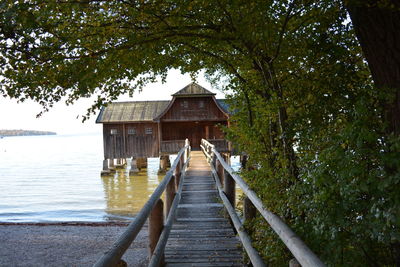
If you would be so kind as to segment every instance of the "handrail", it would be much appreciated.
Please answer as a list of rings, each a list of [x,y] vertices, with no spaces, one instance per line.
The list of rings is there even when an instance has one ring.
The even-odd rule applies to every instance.
[[[179,152],[173,164],[153,193],[143,207],[136,216],[134,220],[130,223],[125,231],[112,246],[93,266],[98,267],[115,266],[120,262],[123,255],[135,239],[147,219],[163,193],[174,176],[174,170],[179,169],[178,177],[182,173],[184,174],[190,158],[190,145],[188,139],[185,140],[185,145]],[[174,205],[176,199],[176,195],[173,204],[168,215],[168,221],[175,213],[176,208],[172,208],[177,204]],[[179,183],[180,188],[183,183]],[[184,167],[181,166],[182,162]]]
[[[183,187],[184,182],[185,174],[183,174],[180,181],[178,190],[175,195],[172,205],[162,232],[160,236],[159,240],[151,258],[148,266],[151,267],[158,267],[160,264],[164,251],[166,245],[168,240],[169,234],[172,228],[172,224],[173,224],[175,218],[178,205],[181,199],[181,195]],[[189,157],[185,164],[183,169],[187,169],[186,168],[190,159],[190,157]]]
[[[251,190],[244,180],[238,175],[234,171],[225,161],[220,154],[211,143],[204,139],[203,138],[200,145],[209,161],[212,168],[216,168],[217,161],[229,175],[239,186],[243,192],[253,204],[264,218],[269,224],[300,264],[305,267],[310,266],[323,267],[325,265],[307,246],[283,221],[280,217],[265,208],[262,202],[253,190]],[[219,180],[217,176],[216,181]],[[217,172],[214,173],[218,176]],[[254,261],[250,258],[252,262]]]
[[[247,233],[244,231],[242,223],[234,208],[227,197],[223,191],[222,186],[215,168],[211,164],[211,170],[215,180],[219,194],[231,218],[233,224],[238,233],[239,237],[242,241],[244,247],[254,267],[262,267],[266,266],[257,251],[252,247],[251,240]]]

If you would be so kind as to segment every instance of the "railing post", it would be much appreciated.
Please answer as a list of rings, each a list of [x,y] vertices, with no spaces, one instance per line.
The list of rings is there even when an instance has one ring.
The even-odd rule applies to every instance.
[[[235,182],[233,178],[231,176],[228,171],[224,171],[224,190],[225,194],[232,205],[235,209],[235,200],[236,196],[235,187]]]
[[[244,223],[247,223],[254,218],[255,218],[256,214],[256,210],[257,211],[255,207],[249,198],[247,196],[244,198],[243,205],[243,211]],[[246,233],[247,232],[249,236],[251,236],[253,232],[252,229],[246,229]],[[245,261],[245,258],[244,259]]]
[[[183,155],[182,155],[179,161],[179,166],[181,171],[182,171],[184,164],[184,159]]]
[[[184,158],[184,162],[186,162],[189,156],[189,140],[187,139],[185,139],[185,146],[186,148],[184,153],[185,157]]]
[[[247,168],[248,156],[246,155],[240,155],[240,159],[241,167],[242,169],[246,169]]]
[[[246,196],[244,199],[243,208],[244,212],[244,218],[245,222],[250,220],[254,218],[256,215],[256,211],[257,211],[255,207],[249,198]],[[250,232],[249,234],[251,234]]]
[[[166,188],[166,192],[165,199],[166,203],[165,216],[166,218],[169,214],[169,212],[171,208],[172,203],[174,199],[176,191],[175,188],[175,177],[174,174],[171,178],[171,179]]]
[[[219,174],[220,182],[223,187],[224,185],[224,175],[225,171],[223,166],[221,162],[219,162],[218,170]]]
[[[187,153],[188,157],[187,159],[189,159],[191,152],[190,142],[189,145],[187,149]],[[187,167],[189,167],[189,160],[187,163]]]
[[[150,258],[152,257],[153,253],[163,229],[164,222],[163,209],[163,200],[159,199],[151,212],[149,218],[149,231],[149,254]],[[163,254],[161,261],[160,266],[164,266],[164,256]]]
[[[210,153],[212,154],[210,154],[212,159],[211,158],[211,163],[213,167],[217,170],[216,166],[217,158],[215,154],[211,151]]]
[[[174,178],[175,182],[175,191],[178,191],[180,180],[181,171],[180,168],[180,164],[178,163],[175,169],[174,174],[175,180]]]
[[[301,266],[296,259],[291,259],[289,262],[289,267],[301,267]]]

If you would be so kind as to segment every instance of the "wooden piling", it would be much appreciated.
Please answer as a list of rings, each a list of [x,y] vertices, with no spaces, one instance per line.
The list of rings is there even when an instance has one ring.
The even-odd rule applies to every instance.
[[[109,169],[111,170],[115,170],[115,168],[114,159],[112,158],[110,159],[109,160]]]
[[[150,259],[153,254],[154,250],[156,246],[163,229],[164,222],[163,207],[163,200],[159,199],[150,214],[149,219],[149,225],[148,229],[149,235],[149,253]],[[160,266],[164,266],[164,259],[162,259],[161,262]]]
[[[146,168],[147,168],[147,158],[137,158],[137,168],[140,170]]]
[[[103,162],[103,167],[101,172],[101,176],[106,176],[111,174],[111,172],[109,168],[109,161],[108,159],[104,159]]]
[[[158,174],[162,174],[166,173],[167,170],[170,166],[169,155],[164,155],[160,156],[160,163],[159,167]]]
[[[171,163],[169,155],[166,155],[165,160],[166,160],[166,164],[167,168],[170,168],[171,167]]]
[[[118,168],[124,168],[126,165],[126,160],[123,158],[119,158],[116,160],[116,164],[115,167]]]
[[[136,174],[140,171],[139,170],[137,167],[137,159],[134,157],[132,157],[131,164],[131,170],[130,168],[129,174]]]

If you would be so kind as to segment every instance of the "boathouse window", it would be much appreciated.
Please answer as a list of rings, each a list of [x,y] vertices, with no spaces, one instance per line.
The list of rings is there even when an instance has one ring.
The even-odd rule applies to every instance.
[[[153,129],[151,128],[146,128],[145,130],[145,134],[150,135],[153,133]]]
[[[204,108],[204,101],[199,101],[199,108]]]
[[[128,128],[128,135],[136,135],[136,128],[132,127],[133,128]]]
[[[188,101],[184,100],[181,104],[182,107],[184,108],[188,108],[189,106]]]
[[[118,134],[118,130],[116,129],[111,129],[110,132],[111,135],[117,135]]]

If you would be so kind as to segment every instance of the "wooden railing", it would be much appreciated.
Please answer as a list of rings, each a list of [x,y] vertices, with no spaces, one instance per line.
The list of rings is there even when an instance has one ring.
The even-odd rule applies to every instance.
[[[243,229],[243,225],[235,210],[235,182],[239,185],[246,197],[244,205],[245,209],[244,213],[245,221],[255,216],[255,212],[250,209],[246,211],[246,207],[253,205],[260,213],[269,224],[293,255],[299,264],[304,267],[308,266],[317,267],[326,266],[289,227],[285,224],[281,218],[265,208],[263,204],[254,191],[252,191],[242,178],[234,172],[232,168],[227,164],[221,154],[216,150],[215,146],[206,140],[202,139],[201,147],[211,166],[212,172],[218,188],[219,193],[236,229],[250,260],[254,266],[265,266],[257,251],[253,248],[249,237]]]
[[[94,265],[96,267],[116,266],[121,263],[123,264],[122,256],[134,240],[149,217],[149,237],[150,259],[149,266],[158,266],[163,265],[164,257],[164,251],[181,196],[183,181],[190,158],[190,144],[186,138],[185,147],[181,148],[175,160],[170,169],[133,221],[129,225],[126,230],[112,246]],[[165,198],[166,206],[165,213],[166,221],[164,226],[163,202],[160,195],[166,190]]]
[[[208,142],[214,145],[215,149],[220,152],[230,152],[229,142],[227,140],[223,139],[207,139]]]
[[[161,141],[160,151],[161,153],[170,154],[177,153],[185,144],[185,140],[168,140],[164,141]]]

